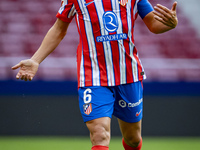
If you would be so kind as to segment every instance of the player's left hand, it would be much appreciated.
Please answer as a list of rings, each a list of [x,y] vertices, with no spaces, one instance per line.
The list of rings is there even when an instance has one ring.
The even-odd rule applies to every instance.
[[[154,15],[155,15],[154,18],[167,26],[172,27],[170,28],[175,28],[177,26],[178,22],[178,20],[176,10],[177,2],[174,2],[172,7],[171,10],[164,6],[160,4],[158,4],[153,8],[157,11],[153,11]]]

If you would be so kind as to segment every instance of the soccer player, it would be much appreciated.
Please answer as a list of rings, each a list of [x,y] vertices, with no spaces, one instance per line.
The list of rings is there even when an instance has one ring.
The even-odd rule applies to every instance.
[[[30,59],[24,60],[11,68],[14,69],[21,68],[16,76],[17,79],[28,80],[32,80],[36,73],[40,64],[59,44],[66,34],[68,26],[73,18],[76,17],[77,27],[80,37],[80,41],[77,50],[77,62],[79,105],[82,116],[85,123],[90,132],[90,137],[92,144],[92,150],[108,150],[110,139],[110,121],[113,114],[117,117],[123,138],[122,142],[125,150],[140,150],[142,146],[141,127],[141,123],[143,108],[143,92],[142,81],[146,77],[134,43],[134,24],[136,19],[139,14],[150,31],[157,34],[162,33],[175,28],[178,22],[176,11],[177,2],[174,2],[171,9],[169,9],[159,3],[153,8],[148,0],[62,0],[62,5],[57,14],[57,19],[55,23],[50,29],[44,38],[41,45],[34,55]]]

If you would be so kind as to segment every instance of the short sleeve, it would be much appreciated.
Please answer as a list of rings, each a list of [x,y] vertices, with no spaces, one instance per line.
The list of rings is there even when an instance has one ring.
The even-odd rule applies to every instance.
[[[138,9],[138,12],[140,16],[142,19],[149,13],[154,10],[152,6],[148,0],[140,0],[137,5]]]
[[[75,15],[76,11],[74,5],[74,3],[70,0],[62,0],[61,2],[61,6],[56,16],[58,18],[65,22],[71,22],[73,18]]]

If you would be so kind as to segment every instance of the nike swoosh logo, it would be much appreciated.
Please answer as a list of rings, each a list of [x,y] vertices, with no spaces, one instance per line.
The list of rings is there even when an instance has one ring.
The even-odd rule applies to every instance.
[[[87,6],[93,3],[95,1],[93,0],[93,1],[86,3],[85,2],[85,6]]]
[[[136,116],[137,117],[141,114],[142,110],[142,108],[139,113],[137,111]]]

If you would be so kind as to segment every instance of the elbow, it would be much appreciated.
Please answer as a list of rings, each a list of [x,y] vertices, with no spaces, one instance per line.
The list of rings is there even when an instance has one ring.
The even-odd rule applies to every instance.
[[[149,31],[155,34],[159,34],[164,33],[160,30],[159,29],[159,28],[152,26],[150,28],[149,26]]]
[[[162,32],[159,32],[156,30],[151,29],[150,32],[156,34],[160,34]]]
[[[174,28],[164,27],[166,28],[153,27],[148,29],[150,30],[150,31],[155,34],[161,34],[166,32]]]
[[[164,32],[162,32],[154,31],[150,31],[155,34],[160,34]]]

